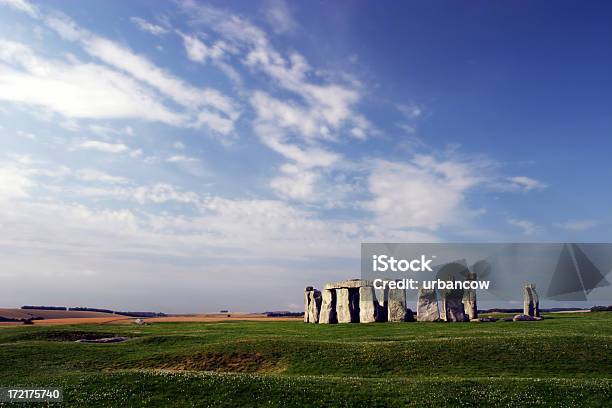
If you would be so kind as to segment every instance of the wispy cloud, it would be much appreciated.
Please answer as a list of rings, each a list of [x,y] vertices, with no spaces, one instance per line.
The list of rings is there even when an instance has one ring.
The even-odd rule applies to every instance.
[[[169,157],[166,161],[168,162],[175,163],[183,163],[196,162],[201,161],[198,159],[193,157],[182,155],[174,155]]]
[[[95,150],[108,153],[123,153],[129,151],[128,146],[122,143],[111,143],[95,140],[86,140],[79,143],[73,148],[79,150]]]
[[[525,176],[516,176],[508,179],[509,187],[525,191],[538,190],[545,189],[547,185],[535,179]]]
[[[157,36],[168,33],[169,31],[168,29],[159,25],[151,23],[143,18],[137,17],[131,17],[130,20],[141,29],[141,30]]]
[[[36,7],[24,0],[0,0],[0,6],[6,6],[25,13],[33,17],[38,17],[38,10]]]
[[[119,176],[114,176],[104,172],[98,170],[92,169],[83,169],[76,172],[76,177],[81,180],[91,182],[96,182],[112,184],[125,184],[129,182],[127,178]]]
[[[477,209],[467,209],[465,198],[468,191],[484,181],[479,163],[461,162],[437,158],[425,155],[417,155],[409,162],[378,161],[373,167],[368,178],[368,189],[373,199],[365,203],[365,207],[376,215],[378,223],[388,228],[420,228],[431,231],[435,231],[442,226],[461,225],[478,213]]]
[[[298,26],[298,25],[293,16],[289,6],[285,0],[268,0],[265,9],[265,16],[272,30],[278,34],[283,33],[292,33]]]
[[[21,43],[0,40],[0,63],[0,86],[0,99],[27,105],[31,105],[44,108],[68,118],[80,119],[85,118],[101,119],[118,118],[138,118],[178,125],[184,122],[182,115],[173,112],[160,103],[155,95],[131,78],[101,65],[71,61],[49,59],[39,56],[29,47]]]
[[[532,235],[537,232],[541,228],[533,222],[527,220],[512,218],[506,220],[509,225],[513,226],[522,230],[525,235]]]
[[[554,226],[558,228],[564,229],[570,231],[585,231],[596,227],[601,223],[595,220],[585,219],[574,219],[572,220],[568,220],[563,222],[555,223]]]

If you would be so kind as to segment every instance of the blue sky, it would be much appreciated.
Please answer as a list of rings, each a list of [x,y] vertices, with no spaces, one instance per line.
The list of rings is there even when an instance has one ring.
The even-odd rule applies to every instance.
[[[182,311],[298,309],[304,285],[358,276],[360,242],[399,242],[610,241],[610,146],[612,93],[611,8],[607,2],[340,2],[52,1],[0,0],[0,198],[2,305],[59,304]]]

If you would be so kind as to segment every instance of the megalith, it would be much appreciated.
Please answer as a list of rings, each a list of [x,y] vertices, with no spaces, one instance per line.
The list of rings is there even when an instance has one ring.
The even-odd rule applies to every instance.
[[[320,313],[319,318],[319,324],[330,324],[338,322],[336,312],[336,289],[324,289],[322,292],[322,300]]]
[[[463,322],[467,320],[464,310],[464,306],[462,302],[464,295],[463,289],[456,289],[448,289],[441,291],[442,303],[442,311],[441,316],[442,320],[449,322]]]
[[[463,304],[465,313],[470,320],[479,318],[478,317],[477,303],[476,296],[476,290],[471,288],[464,290],[462,302]],[[476,274],[472,272],[467,275],[467,280],[472,281],[476,280]]]
[[[533,317],[540,317],[539,302],[539,297],[536,291],[536,284],[525,284],[523,291],[524,310],[522,314]]]
[[[310,297],[310,292],[314,290],[312,286],[308,286],[305,288],[304,295],[304,322],[307,323],[309,322],[309,317],[310,309],[309,311]]]
[[[321,291],[314,289],[309,292],[309,310],[308,323],[319,323],[319,318],[321,306]]]
[[[435,289],[428,289],[420,288],[418,293],[417,308],[417,320],[420,321],[431,322],[435,321],[440,320],[440,315],[438,307],[438,303],[437,294]]]
[[[407,310],[406,305],[406,291],[403,289],[390,289],[388,293],[388,314],[387,319],[391,322],[401,322],[406,321]]]
[[[364,323],[370,323],[376,321],[378,303],[372,286],[361,286],[359,289],[359,322]]]
[[[337,318],[338,323],[351,323],[351,306],[349,296],[349,288],[337,288],[336,304]]]

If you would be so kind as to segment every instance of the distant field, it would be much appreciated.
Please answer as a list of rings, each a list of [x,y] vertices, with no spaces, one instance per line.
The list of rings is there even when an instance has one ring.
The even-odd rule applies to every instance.
[[[81,318],[108,317],[116,316],[111,313],[84,311],[51,310],[34,309],[0,308],[0,317],[15,319],[26,319],[40,317],[47,319]]]
[[[394,323],[339,325],[314,325],[291,321],[157,322],[144,326],[124,324],[85,324],[70,326],[0,326],[0,386],[58,386],[64,388],[65,406],[261,406],[274,407],[297,406],[416,406],[487,406],[491,407],[542,406],[608,406],[612,398],[612,313],[549,314],[540,322],[451,323]],[[130,336],[129,342],[113,344],[87,344],[74,342],[80,338],[118,336]]]
[[[108,313],[79,311],[72,311],[29,309],[0,309],[0,317],[4,317],[14,319],[25,319],[41,317],[44,319],[32,322],[36,325],[58,325],[91,324],[107,324],[111,323],[122,324],[132,324],[136,318]],[[301,321],[303,317],[268,317],[262,313],[209,313],[205,314],[179,315],[173,315],[161,317],[145,318],[144,320],[149,323],[172,322],[209,322],[232,321]],[[23,322],[0,322],[0,325],[21,325]]]

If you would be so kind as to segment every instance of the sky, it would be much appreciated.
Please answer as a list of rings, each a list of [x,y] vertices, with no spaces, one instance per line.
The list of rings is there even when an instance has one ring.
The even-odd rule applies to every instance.
[[[304,286],[359,276],[361,242],[610,242],[612,91],[612,3],[601,1],[510,2],[240,1],[56,1],[0,0],[0,306],[13,307],[25,304],[106,307],[121,310],[153,310],[169,312],[300,310]]]

